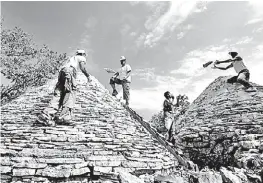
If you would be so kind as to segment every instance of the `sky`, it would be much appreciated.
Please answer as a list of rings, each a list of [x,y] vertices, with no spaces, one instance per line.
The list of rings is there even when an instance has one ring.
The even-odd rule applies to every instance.
[[[166,1],[116,1],[92,2],[86,1],[72,2],[68,1],[16,2],[1,2],[1,15],[4,19],[3,28],[9,28],[20,27],[25,31],[33,36],[34,41],[39,45],[45,44],[55,51],[62,53],[66,53],[70,56],[74,54],[77,49],[84,49],[88,53],[87,66],[89,73],[96,77],[106,88],[112,91],[109,82],[111,76],[103,68],[119,69],[120,65],[119,59],[122,54],[127,58],[127,62],[132,68],[131,98],[130,106],[147,120],[154,114],[161,110],[164,98],[163,93],[170,90],[174,95],[183,94],[188,96],[191,103],[214,79],[220,76],[237,75],[233,69],[224,71],[205,68],[201,65],[211,60],[222,60],[230,58],[227,53],[231,51],[238,51],[251,73],[251,81],[263,85],[263,5],[263,1],[211,1],[177,0],[172,2]],[[121,97],[121,88],[118,87],[119,92]]]

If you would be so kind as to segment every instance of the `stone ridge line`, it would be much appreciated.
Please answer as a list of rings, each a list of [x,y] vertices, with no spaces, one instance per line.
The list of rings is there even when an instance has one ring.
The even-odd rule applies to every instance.
[[[139,115],[133,110],[129,107],[125,107],[127,110],[132,116],[134,118],[149,132],[154,138],[158,140],[158,142],[166,148],[170,153],[174,155],[177,160],[178,160],[179,164],[187,168],[189,168],[188,163],[187,165],[188,160],[185,159],[179,155],[178,151],[177,151],[173,148],[171,146],[167,145],[167,143],[158,133],[157,131],[152,128],[150,124],[146,121]]]

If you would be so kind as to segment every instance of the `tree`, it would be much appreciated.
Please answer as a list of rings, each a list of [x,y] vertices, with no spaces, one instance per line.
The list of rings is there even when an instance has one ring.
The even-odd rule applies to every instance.
[[[179,116],[184,114],[188,108],[190,104],[188,97],[185,95],[179,95],[175,98],[179,97],[179,107],[176,107],[173,112],[175,113],[174,117],[175,121]],[[157,130],[163,128],[164,124],[163,123],[163,111],[160,111],[160,112],[152,116],[151,120],[150,121],[150,122]]]
[[[46,83],[47,80],[52,78],[59,68],[66,60],[67,57],[65,53],[63,54],[59,54],[51,50],[45,45],[40,48],[32,41],[32,36],[23,31],[21,28],[16,27],[13,29],[2,29],[2,20],[1,22],[1,72],[6,78],[11,80],[11,84],[7,85],[8,86],[1,85],[1,103],[4,104],[16,98],[26,91],[26,89],[30,87],[40,86]]]

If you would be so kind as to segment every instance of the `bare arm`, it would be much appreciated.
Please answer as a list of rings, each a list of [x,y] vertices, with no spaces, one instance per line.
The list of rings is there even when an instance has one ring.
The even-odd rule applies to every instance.
[[[214,67],[221,70],[226,70],[234,66],[233,65],[232,63],[230,64],[226,67],[217,67],[215,64]]]
[[[90,75],[87,71],[85,65],[86,65],[84,61],[83,61],[79,63],[80,67],[80,69],[85,76],[89,79]]]
[[[218,61],[217,59],[216,64],[224,63],[228,63],[234,61],[232,59],[228,59],[223,61]]]

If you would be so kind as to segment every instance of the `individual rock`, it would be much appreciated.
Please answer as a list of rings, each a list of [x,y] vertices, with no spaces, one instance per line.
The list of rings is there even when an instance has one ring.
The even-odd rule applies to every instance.
[[[56,167],[46,167],[45,169],[41,169],[37,170],[36,175],[45,177],[60,178],[65,178],[69,177],[71,172],[71,168],[67,167],[69,168],[58,166]]]
[[[221,175],[224,182],[229,183],[247,183],[248,181],[246,178],[245,180],[240,177],[240,175],[238,176],[236,175],[232,172],[228,170],[225,167],[221,167],[220,170]],[[243,178],[243,175],[242,176]]]
[[[221,175],[218,173],[210,171],[206,172],[199,172],[198,179],[199,182],[197,183],[223,183],[223,181]]]
[[[36,171],[36,169],[32,169],[20,168],[22,169],[18,168],[14,168],[13,171],[13,176],[19,176],[17,177],[28,176],[35,175]]]
[[[128,172],[124,171],[117,172],[119,173],[118,179],[119,178],[120,183],[143,183],[145,182],[141,179],[133,175]]]
[[[71,174],[72,176],[81,175],[85,174],[90,172],[90,169],[88,167],[85,167],[77,169],[72,169]]]
[[[173,175],[169,175],[165,176],[161,175],[159,175],[155,177],[154,180],[155,183],[185,183],[184,179],[182,179],[184,178],[179,176]]]
[[[11,167],[7,166],[0,166],[1,175],[2,174],[4,174],[11,173],[12,169]]]

